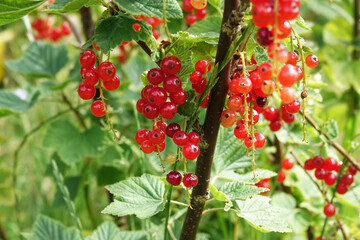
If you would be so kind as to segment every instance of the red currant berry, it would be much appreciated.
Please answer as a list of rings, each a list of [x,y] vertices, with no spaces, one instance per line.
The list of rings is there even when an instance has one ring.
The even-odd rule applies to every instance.
[[[249,149],[252,148],[252,138],[251,136],[247,136],[244,140],[244,142],[245,146]],[[254,140],[254,147],[256,144],[256,137]]]
[[[272,64],[268,62],[261,64],[258,68],[258,72],[261,78],[261,79],[266,80],[270,80],[272,76],[271,77],[272,73]]]
[[[91,68],[84,68],[84,70],[81,76],[84,81],[91,85],[93,85],[97,84],[99,79],[98,74],[96,70],[97,69]]]
[[[353,175],[349,174],[344,174],[346,175],[343,175],[340,181],[340,183],[345,184],[343,185],[350,186],[353,182]]]
[[[158,68],[154,68],[150,70],[149,71],[147,74],[147,78],[150,83],[154,85],[158,85],[158,84],[162,83],[165,77],[165,75],[162,70]]]
[[[295,97],[295,92],[293,88],[289,87],[282,87],[280,91],[280,95],[281,99],[284,104],[288,104],[294,101]]]
[[[139,113],[143,113],[143,108],[146,103],[148,103],[148,101],[144,99],[141,98],[137,101],[136,106],[137,110]]]
[[[300,103],[299,101],[295,99],[294,101],[290,103],[285,105],[285,109],[287,113],[294,113],[292,114],[299,112],[301,105],[300,107]]]
[[[304,167],[304,169],[307,170],[313,170],[315,167],[313,159],[309,159],[305,162]]]
[[[95,50],[100,51],[100,47],[98,46],[96,42],[92,42],[94,43],[92,45]]]
[[[269,190],[266,190],[260,194],[265,194],[270,192],[271,191],[271,187],[269,183],[267,182],[271,179],[264,179],[255,184],[255,186],[257,186],[259,188],[265,188]]]
[[[188,138],[187,134],[183,131],[178,131],[173,135],[172,139],[173,137],[173,141],[176,145],[180,146],[184,146],[187,143],[188,139]]]
[[[85,82],[81,82],[78,88],[78,93],[81,99],[87,100],[91,99],[95,96],[96,92],[96,90],[94,86],[89,84]]]
[[[291,32],[291,26],[289,22],[287,21],[283,21],[285,22],[279,22],[278,26],[278,30],[277,37],[280,39],[284,39],[290,36]],[[274,35],[274,28],[272,30]]]
[[[341,168],[343,163],[341,162],[339,162],[336,167],[335,171],[336,171],[338,174]]]
[[[96,54],[91,50],[85,50],[81,55],[79,59],[79,61],[82,67],[90,67],[95,65],[96,61]]]
[[[206,109],[208,105],[209,99],[209,93],[200,104],[200,107],[204,109]]]
[[[259,72],[256,70],[251,72],[249,77],[252,82],[253,86],[253,88],[261,88],[262,85],[264,80],[260,77]]]
[[[325,204],[323,211],[324,209],[324,214],[328,217],[333,217],[331,216],[335,215],[336,211],[335,205],[334,205],[330,203],[326,205]]]
[[[101,100],[97,100],[95,101],[91,104],[91,111],[93,115],[97,117],[101,117],[105,115],[105,111],[104,108],[105,106],[105,110],[107,108],[106,103],[104,107],[103,102]]]
[[[162,131],[156,129],[151,132],[150,131],[149,138],[150,142],[155,145],[158,145],[165,141],[165,133]]]
[[[186,174],[185,174],[183,179],[183,183],[186,188],[192,188],[196,186],[198,182],[198,179],[196,175],[192,173],[188,173]]]
[[[326,171],[331,171],[335,170],[335,169],[337,165],[336,159],[335,161],[333,158],[327,158],[324,160],[324,164],[323,167],[325,170]]]
[[[285,112],[283,112],[282,115],[282,119],[285,123],[290,124],[295,120],[295,118],[294,114],[289,113]]]
[[[103,62],[99,65],[98,70],[98,74],[101,80],[102,79],[104,81],[109,81],[114,77],[116,73],[116,69],[114,65],[110,62]]]
[[[170,75],[174,75],[178,73],[180,71],[181,67],[181,62],[177,57],[173,56],[166,56],[161,62],[161,69],[165,74]]]
[[[172,138],[175,133],[179,131],[180,131],[180,125],[178,123],[174,122],[173,122],[169,124],[168,125],[166,128],[165,132],[168,137]]]
[[[199,145],[200,139],[199,135],[195,132],[190,132],[188,135],[188,141],[192,143],[197,145],[198,143]]]
[[[320,180],[324,179],[326,172],[323,168],[317,168],[315,171],[315,177],[319,180]]]
[[[183,155],[186,159],[190,160],[194,160],[195,159],[199,156],[200,150],[198,146],[192,143],[188,143],[184,145],[183,150]]]
[[[258,43],[259,44],[264,47],[268,46],[273,40],[273,34],[271,30],[269,28],[265,27],[259,29],[256,35],[256,39]]]
[[[196,10],[196,15],[197,19],[200,19],[201,20],[205,18],[207,14],[207,13],[206,9],[198,9],[200,10]]]
[[[323,236],[320,236],[315,239],[316,240],[325,240],[327,239]]]
[[[152,130],[156,130],[157,129],[163,131],[165,131],[168,125],[164,120],[158,120],[153,124],[152,129]]]
[[[306,58],[305,61],[306,65],[311,68],[315,68],[318,65],[319,61],[317,56],[313,54],[309,54]]]
[[[62,22],[60,26],[61,32],[62,34],[66,36],[71,34],[71,30],[70,26],[68,22]]]
[[[326,173],[324,177],[324,181],[326,185],[330,186],[334,185],[337,180],[337,178],[335,174],[329,172],[327,173]]]
[[[296,52],[292,51],[288,52],[288,59],[286,63],[287,64],[296,65],[298,60],[298,54]]]
[[[174,186],[176,186],[180,185],[182,178],[181,174],[179,172],[175,171],[172,171],[168,173],[166,179],[168,183]]]
[[[173,93],[177,92],[177,91],[181,90],[182,83],[180,79],[180,78],[174,75],[170,75],[165,78],[163,82],[163,88],[164,88],[166,92]]]
[[[135,136],[135,140],[137,143],[137,144],[141,145],[145,140],[149,140],[149,136],[150,132],[148,129],[140,129],[136,132]]]
[[[315,168],[320,169],[318,168],[323,168],[324,164],[324,158],[321,156],[315,156],[312,161],[313,161],[313,164]]]
[[[154,145],[149,141],[151,140],[144,140],[141,145],[141,149],[145,154],[149,154],[153,152],[154,148]]]
[[[120,84],[120,80],[118,76],[116,74],[112,79],[108,81],[104,81],[103,84],[104,88],[109,91],[113,91],[117,89],[118,88]]]
[[[177,105],[181,105],[185,103],[187,98],[187,95],[184,89],[181,88],[180,90],[174,93],[172,93],[169,95],[170,99],[171,102]]]
[[[241,125],[237,125],[234,129],[234,133],[235,137],[237,137],[239,139],[244,139],[248,136],[247,132],[247,128],[245,124],[239,124]]]
[[[242,102],[242,98],[238,95],[234,95],[232,96],[228,99],[228,100],[227,104],[230,110],[237,111],[239,111],[243,103]]]
[[[152,33],[155,39],[158,40],[159,39],[160,35],[159,31],[155,30],[152,30]]]
[[[207,4],[207,0],[191,0],[191,2],[192,6],[196,9],[202,9],[206,8]]]
[[[276,85],[274,81],[270,80],[266,80],[264,81],[263,82],[263,83],[261,87],[261,91],[265,94],[265,96],[271,95],[274,91],[276,89]]]
[[[348,165],[348,170],[350,174],[354,176],[355,174],[356,176],[357,170],[355,167],[356,166],[351,165],[349,167]]]
[[[265,107],[263,114],[265,119],[272,122],[273,121],[278,120],[280,115],[279,110],[273,107],[267,107],[266,109]]]
[[[285,172],[284,172],[280,170],[278,173],[277,180],[277,182],[281,183],[284,182],[284,181],[286,177],[286,176]]]
[[[290,87],[297,81],[298,77],[298,73],[296,67],[290,64],[285,64],[281,69],[278,78],[279,82],[285,87]]]
[[[182,4],[182,7],[184,11],[189,12],[190,12],[194,9],[192,5],[191,4],[191,0],[184,0]]]
[[[297,70],[298,74],[298,78],[297,81],[301,81],[299,80],[303,79],[304,74],[303,69],[299,66],[295,66]]]
[[[260,28],[266,27],[269,25],[273,25],[274,19],[274,15],[273,8],[270,3],[266,2],[262,3],[264,4],[258,4],[254,5],[252,9],[252,13],[254,25]]]
[[[148,103],[144,104],[142,111],[144,116],[148,119],[155,119],[159,114],[159,108],[155,105],[151,103]]]
[[[239,84],[237,90],[240,93],[244,94],[249,93],[252,89],[252,83],[250,79],[246,77],[240,77],[239,80]]]
[[[196,15],[192,13],[190,13],[186,15],[185,20],[188,25],[192,25],[196,23],[197,19]]]
[[[163,152],[165,150],[166,144],[167,143],[163,142],[158,145],[154,145],[154,150],[152,151],[157,152]]]
[[[348,190],[346,185],[341,183],[340,182],[336,190],[337,192],[337,193],[341,194],[345,194],[347,191]]]
[[[54,42],[56,42],[61,38],[62,34],[61,29],[57,28],[54,28],[50,30],[49,38]]]
[[[210,71],[211,69],[211,64],[209,64],[209,61],[205,59],[203,59],[198,61],[197,61],[195,65],[195,70],[201,73],[202,74],[204,74]],[[207,70],[206,72],[206,68],[207,66]]]
[[[133,24],[133,28],[135,32],[140,32],[141,28],[141,27],[138,23],[134,23],[136,24]]]
[[[190,77],[190,81],[193,85],[194,84],[200,83],[200,82],[202,79],[202,75],[199,71],[195,71],[191,73]]]
[[[294,161],[291,159],[287,158],[283,160],[281,166],[282,168],[286,170],[290,170],[292,169],[294,165]]]
[[[163,88],[159,87],[155,87],[150,90],[149,89],[148,100],[149,102],[156,105],[156,106],[160,106],[166,102],[167,98],[167,94],[165,90]]]
[[[255,144],[255,148],[261,148],[265,145],[266,141],[266,139],[264,135],[262,133],[256,132],[254,135],[254,136],[256,140],[254,146]]]
[[[149,94],[152,90],[154,88],[158,86],[154,85],[150,85],[152,84],[148,85],[142,89],[141,94],[141,98],[145,99],[145,100],[149,101]]]
[[[281,3],[279,11],[280,21],[286,21],[295,19],[298,16],[300,7],[300,1],[298,0],[293,0],[291,1],[284,1]]]
[[[275,132],[279,130],[280,130],[281,126],[281,121],[277,120],[273,121],[271,121],[269,125],[271,131]]]
[[[171,102],[166,102],[160,106],[160,115],[165,119],[172,119],[177,113],[177,108],[175,104]]]
[[[230,127],[235,123],[236,119],[236,114],[233,110],[227,109],[223,111],[221,115],[221,123],[224,127],[227,126],[225,127]]]

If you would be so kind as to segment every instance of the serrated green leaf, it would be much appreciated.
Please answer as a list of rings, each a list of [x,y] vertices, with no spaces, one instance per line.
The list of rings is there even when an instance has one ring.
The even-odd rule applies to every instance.
[[[265,188],[260,188],[256,186],[250,185],[240,182],[228,182],[221,186],[220,191],[224,193],[229,199],[233,201],[236,200],[242,200],[248,198],[265,191],[269,190]]]
[[[298,26],[306,30],[311,30],[311,28],[299,14],[295,21]]]
[[[0,11],[0,25],[3,25],[14,21],[26,15],[31,12],[37,8],[47,0],[2,0],[0,6],[1,4]]]
[[[29,77],[42,77],[55,78],[56,74],[66,65],[68,61],[67,50],[66,45],[57,46],[53,44],[46,42],[38,41],[34,41],[36,42],[31,42],[25,53],[21,59],[15,60],[10,60],[6,62],[6,66],[13,71],[20,73]]]
[[[324,123],[324,125],[322,127],[323,131],[327,133],[331,140],[335,140],[339,135],[339,130],[338,125],[336,121],[332,119],[331,119]]]
[[[119,6],[121,8],[133,15],[138,16],[143,15],[148,17],[152,17],[163,18],[163,0],[114,0]],[[183,18],[182,10],[180,6],[176,0],[166,0],[165,5],[166,3],[166,17],[170,19],[171,18]]]
[[[215,151],[214,158],[214,162],[213,166],[216,175],[220,175],[224,171],[230,170],[234,170],[251,166],[251,160],[250,153],[248,156],[246,146],[242,142],[242,141],[238,139],[234,136],[232,128],[221,128],[219,132],[218,139]],[[258,156],[258,153],[255,154]]]
[[[79,132],[78,128],[77,128],[69,122],[60,120],[51,124],[44,138],[44,145],[51,148],[55,150],[63,161],[68,164],[72,164],[79,161],[83,160],[85,156],[91,157],[95,156],[100,153],[98,149],[99,144],[104,140],[105,134],[99,127],[94,127],[83,132]]]
[[[15,94],[7,90],[0,90],[0,117],[2,117],[15,113],[19,113],[24,112],[28,110],[32,107],[38,102],[40,94],[39,92],[35,92],[28,100],[24,100],[19,97]]]
[[[117,16],[107,17],[98,24],[95,31],[95,41],[100,48],[105,53],[118,46],[124,41],[130,42],[131,40],[140,41],[138,40],[147,41],[152,35],[151,26],[143,21],[137,20],[130,15],[124,14],[120,12]],[[137,33],[133,28],[133,24],[139,24],[141,28]]]
[[[271,199],[267,197],[258,195],[255,195],[251,198],[249,198],[244,201],[240,200],[236,200],[235,208],[238,212],[237,213],[238,216],[243,218],[251,225],[255,228],[260,231],[267,232],[291,232],[291,230],[288,226],[284,219],[280,218],[280,208],[272,206],[270,203]]]
[[[263,179],[271,178],[277,175],[278,174],[274,172],[266,169],[262,169],[258,168],[255,171],[255,175],[256,177],[254,179],[254,175],[253,171],[243,174],[231,173],[228,171],[223,172],[223,174],[219,176],[224,179],[227,179],[245,183],[252,184],[256,183]]]
[[[73,12],[78,10],[83,7],[87,7],[95,5],[100,5],[100,2],[95,0],[57,0],[44,12],[53,13],[58,13]]]
[[[86,238],[86,240],[146,240],[146,231],[120,231],[118,227],[112,222],[105,222],[99,226],[93,233],[92,235]]]
[[[266,62],[270,62],[270,58],[268,57],[267,50],[264,48],[260,46],[256,46],[254,49],[254,53],[255,57],[254,57],[257,62],[257,64],[261,64]]]
[[[209,186],[210,193],[214,196],[214,198],[220,201],[227,201],[231,200],[226,196],[226,194],[218,190],[214,185],[210,183]]]
[[[220,16],[210,16],[203,20],[197,22],[188,29],[188,31],[190,34],[198,36],[204,38],[206,37],[213,38],[217,39],[219,36],[221,28],[222,17]]]
[[[111,193],[115,195],[116,199],[101,212],[107,214],[119,216],[123,216],[133,214],[142,219],[150,217],[156,214],[164,209],[165,203],[164,195],[165,191],[165,184],[158,178],[148,174],[145,174],[140,177],[133,177],[128,179],[106,187]]]
[[[80,236],[79,232],[75,229],[71,228],[67,228],[59,222],[45,216],[40,215],[36,220],[33,227],[32,232],[32,233],[22,235],[27,238],[25,239],[32,240],[70,240],[81,239]]]

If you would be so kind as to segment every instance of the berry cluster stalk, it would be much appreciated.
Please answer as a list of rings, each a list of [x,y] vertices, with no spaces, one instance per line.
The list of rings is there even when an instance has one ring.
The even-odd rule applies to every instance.
[[[194,240],[196,237],[196,233],[201,219],[204,206],[209,194],[209,190],[208,190],[214,153],[220,124],[220,120],[228,90],[228,86],[230,78],[231,62],[230,62],[220,71],[218,81],[211,91],[208,107],[203,128],[204,134],[203,140],[207,143],[207,147],[201,149],[200,154],[197,160],[196,169],[196,174],[198,177],[198,184],[193,190],[191,198],[191,208],[189,207],[187,212],[185,221],[181,233],[180,240]],[[239,1],[241,0],[225,0],[224,11],[222,22],[222,27],[220,35],[215,64],[221,64],[225,58],[231,44],[235,37],[234,35],[228,35],[230,31],[224,27],[224,26],[239,8],[243,9],[249,6],[249,0]],[[237,24],[231,26],[237,27]]]

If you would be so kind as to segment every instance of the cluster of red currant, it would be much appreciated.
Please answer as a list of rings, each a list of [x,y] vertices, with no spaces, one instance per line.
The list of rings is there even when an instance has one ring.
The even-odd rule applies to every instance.
[[[294,161],[291,159],[287,158],[282,161],[281,168],[284,170],[290,170],[292,169],[294,165]],[[282,183],[285,180],[286,176],[285,172],[281,170],[278,172],[277,181],[278,182]]]
[[[197,20],[201,20],[205,18],[207,13],[206,10],[207,6],[207,2],[206,1],[202,1],[184,0],[182,4],[183,11],[190,12],[190,13],[186,15],[185,20],[188,25],[193,25]],[[193,11],[195,7],[196,11],[194,14]]]
[[[152,30],[154,38],[155,38],[157,41],[160,35],[159,31],[156,29],[155,28],[162,25],[163,21],[161,18],[149,17],[145,17],[147,16],[140,15],[139,17],[135,17],[135,19],[144,21],[151,25],[152,26]],[[140,25],[138,24],[134,24],[133,27],[136,32],[139,32],[140,28]]]
[[[181,173],[180,173],[177,171],[172,171],[168,173],[166,179],[171,185],[176,186],[180,185],[181,181],[182,180],[183,180],[183,183],[186,188],[192,188],[196,186],[198,182],[198,179],[196,175],[192,173],[186,173],[182,179],[182,177]]]
[[[332,158],[327,158],[325,159],[321,156],[315,156],[315,157],[307,160],[304,165],[304,169],[308,171],[315,169],[315,174],[316,179],[324,181],[326,185],[331,186],[335,184],[337,180],[337,176],[334,172],[338,173],[342,167],[342,163],[338,163]],[[340,194],[344,194],[348,191],[348,187],[353,183],[353,177],[357,172],[356,168],[352,165],[349,165],[347,171],[341,178],[336,190]]]
[[[38,34],[34,36],[36,40],[49,39],[54,42],[56,42],[63,36],[67,36],[71,34],[71,30],[69,24],[66,22],[62,22],[59,27],[52,27],[49,22],[49,18],[44,19],[40,18],[36,18],[34,22],[32,23],[32,27],[36,30]]]
[[[81,99],[88,100],[94,98],[96,91],[95,87],[96,83],[100,91],[102,91],[102,86],[109,91],[113,91],[117,89],[120,84],[120,80],[116,73],[116,69],[114,65],[110,62],[104,62],[100,63],[98,67],[95,66],[97,59],[95,52],[91,50],[85,50],[78,59],[82,67],[81,68],[80,73],[82,80],[78,88],[78,93]],[[94,116],[101,117],[105,115],[105,110],[107,107],[103,99],[92,102],[91,111]]]
[[[207,84],[207,80],[203,75],[207,74],[211,69],[211,65],[208,60],[204,59],[200,59],[195,65],[195,71],[191,73],[190,77],[190,81],[192,84],[192,90],[193,88],[197,94],[198,92],[198,94],[199,99],[206,88]],[[207,108],[209,99],[209,93],[200,104],[201,109],[202,108]]]

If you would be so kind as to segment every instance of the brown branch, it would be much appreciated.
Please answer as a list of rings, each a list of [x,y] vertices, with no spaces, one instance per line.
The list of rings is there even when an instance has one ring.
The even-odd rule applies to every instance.
[[[74,113],[78,121],[85,131],[87,128],[87,127],[78,109],[74,107],[70,101],[69,100],[64,93],[61,93],[63,101],[69,106],[69,107]]]
[[[9,240],[9,238],[8,238],[6,233],[1,224],[0,225],[0,238],[3,240]]]
[[[359,171],[360,171],[360,163],[357,162],[341,145],[336,142],[332,141],[328,134],[324,132],[320,129],[316,123],[309,115],[305,114],[305,118],[310,124],[319,134],[324,136],[335,149],[342,155],[349,160],[354,167]],[[303,114],[301,109],[298,113]]]
[[[90,7],[82,7],[80,10],[82,26],[83,27],[83,31],[86,37],[86,40],[89,40],[94,34],[95,27],[94,22],[92,18],[92,14],[91,9]]]
[[[304,166],[302,164],[299,160],[297,156],[293,151],[291,148],[289,151],[290,153],[294,158],[297,163],[305,172],[311,180],[316,186],[318,189],[322,194],[324,198],[327,203],[331,203],[331,201],[327,196],[325,192],[316,181],[309,173],[309,172],[305,170]],[[337,224],[342,233],[344,240],[348,240],[349,239],[346,234],[345,230],[344,230],[342,222],[340,219],[336,219]]]
[[[211,91],[208,107],[206,114],[203,128],[204,132],[203,139],[209,145],[205,148],[201,146],[200,155],[197,160],[195,173],[198,177],[198,184],[193,190],[191,197],[191,209],[189,206],[180,236],[180,240],[195,240],[197,231],[201,219],[205,203],[208,197],[209,193],[208,189],[214,153],[220,124],[220,120],[228,90],[228,86],[230,79],[231,62],[229,62],[218,75],[219,79],[218,81]],[[249,0],[244,1],[236,0],[225,0],[224,7],[224,12],[222,22],[222,28],[220,34],[215,64],[222,63],[225,58],[230,46],[236,35],[232,33],[238,28],[239,21],[231,23],[227,28],[230,19],[234,19],[234,12],[240,8],[240,12],[243,12],[249,5]]]
[[[62,16],[68,23],[72,31],[76,38],[79,43],[80,47],[84,44],[84,42],[78,30],[71,20],[68,16],[69,15],[64,14],[60,14],[60,16]]]

